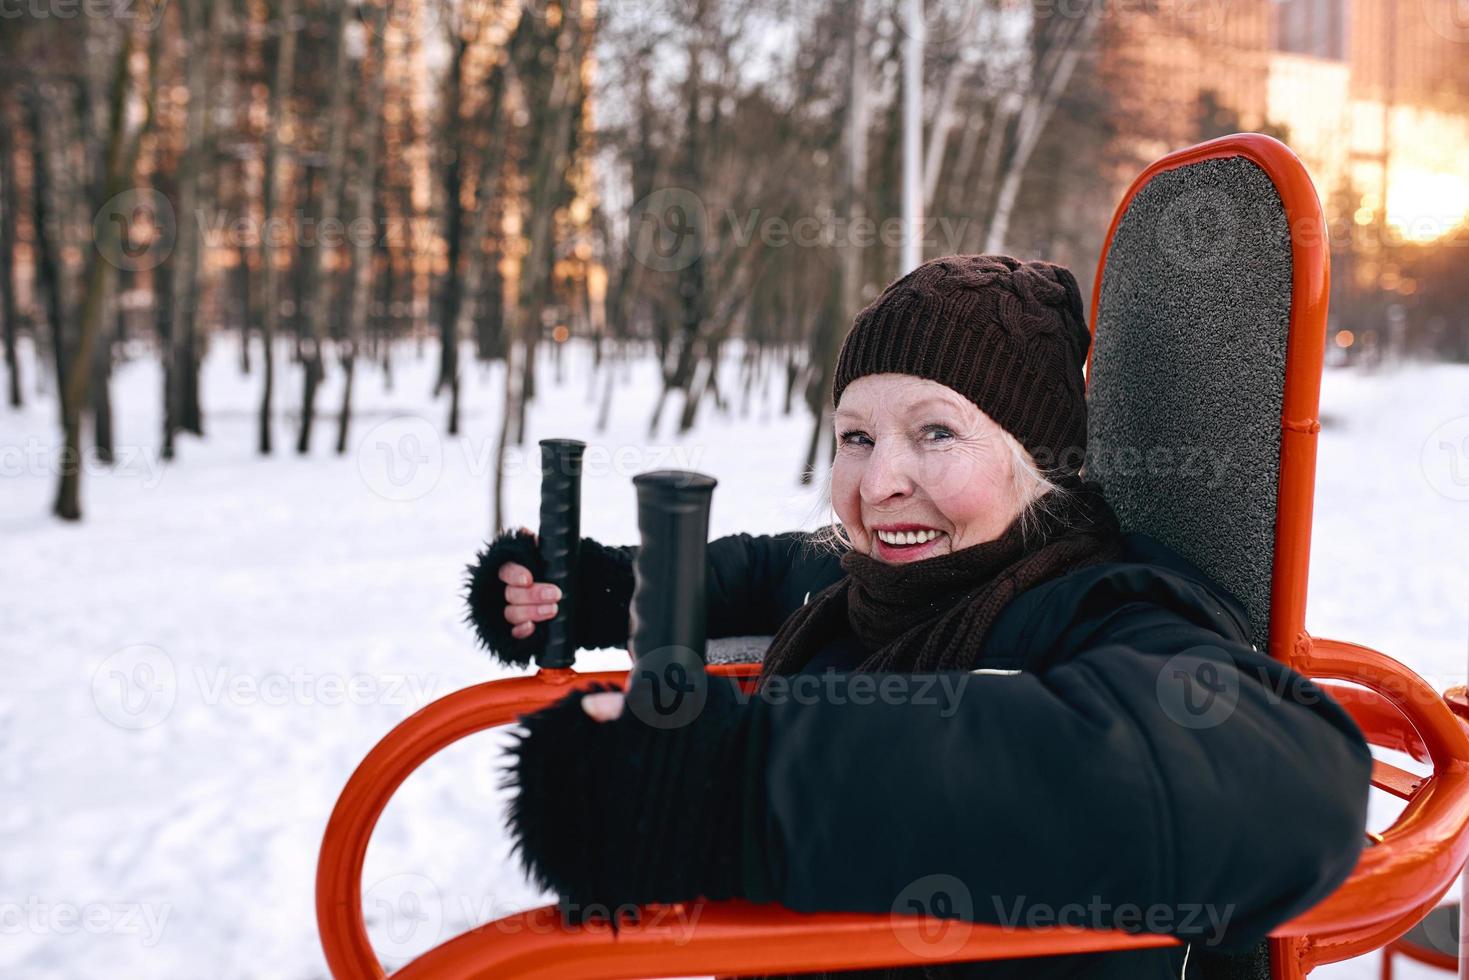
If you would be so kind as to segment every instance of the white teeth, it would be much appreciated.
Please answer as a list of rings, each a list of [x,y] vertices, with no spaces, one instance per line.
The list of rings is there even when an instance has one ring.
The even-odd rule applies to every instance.
[[[924,543],[940,535],[940,531],[930,529],[919,532],[894,532],[880,530],[876,532],[879,539],[885,543],[896,545],[911,545]]]

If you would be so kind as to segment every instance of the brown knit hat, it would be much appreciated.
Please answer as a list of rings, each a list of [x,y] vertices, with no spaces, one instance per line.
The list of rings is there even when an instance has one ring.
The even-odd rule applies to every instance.
[[[1066,267],[1043,261],[1021,261],[1006,255],[952,255],[929,260],[887,286],[883,293],[857,314],[840,351],[833,384],[832,403],[836,407],[847,384],[864,375],[890,372],[914,375],[942,383],[969,399],[1015,437],[1046,472],[1073,473],[1080,467],[1086,443],[1086,410],[1083,370],[1091,340],[1076,279]]]

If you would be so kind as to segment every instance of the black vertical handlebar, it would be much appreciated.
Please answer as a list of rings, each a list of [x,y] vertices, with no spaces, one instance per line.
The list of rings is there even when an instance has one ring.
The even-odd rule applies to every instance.
[[[635,586],[631,607],[630,648],[635,660],[663,648],[680,647],[704,659],[706,639],[706,593],[708,528],[712,492],[717,483],[713,477],[689,471],[658,470],[634,477],[638,500],[638,523],[642,542],[635,560]]]
[[[538,551],[543,564],[543,580],[558,587],[561,593],[556,616],[545,624],[546,642],[535,659],[540,668],[568,668],[574,665],[576,651],[575,624],[580,526],[582,459],[586,443],[573,439],[544,439],[540,441],[542,463],[541,499],[539,520]]]

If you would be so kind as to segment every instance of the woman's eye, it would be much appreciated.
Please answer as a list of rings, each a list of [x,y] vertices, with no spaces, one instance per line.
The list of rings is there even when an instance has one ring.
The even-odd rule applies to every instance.
[[[840,434],[840,440],[843,444],[850,445],[863,445],[863,443],[855,440],[867,440],[866,434],[858,430],[849,430]]]
[[[938,424],[930,424],[923,427],[923,433],[936,437],[930,441],[942,441],[953,438],[953,433],[948,427]]]

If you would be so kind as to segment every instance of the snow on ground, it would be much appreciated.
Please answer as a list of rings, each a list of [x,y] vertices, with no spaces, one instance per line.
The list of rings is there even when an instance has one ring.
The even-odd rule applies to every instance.
[[[326,975],[312,912],[316,852],[329,811],[353,767],[384,732],[430,699],[499,674],[462,624],[462,568],[489,530],[489,481],[501,378],[497,368],[467,368],[463,434],[445,435],[442,404],[430,400],[433,352],[398,347],[392,388],[371,368],[361,373],[351,451],[334,455],[335,418],[324,418],[311,456],[293,453],[297,369],[280,370],[276,456],[261,460],[253,450],[258,377],[239,374],[237,348],[222,341],[204,365],[205,440],[183,437],[174,463],[157,458],[159,371],[145,352],[119,369],[114,386],[120,463],[110,472],[89,464],[83,487],[86,521],[70,527],[48,517],[57,453],[52,400],[0,413],[0,529],[7,587],[0,589],[0,854],[0,974],[9,977],[313,978]],[[1465,681],[1469,596],[1469,367],[1413,366],[1376,374],[1331,370],[1326,379],[1309,625],[1315,633],[1372,645],[1411,664],[1439,688]],[[568,345],[562,377],[548,359],[523,450],[511,457],[509,524],[536,524],[539,438],[564,435],[588,440],[583,533],[616,544],[637,539],[632,474],[661,467],[693,468],[717,476],[710,535],[815,526],[823,511],[796,479],[810,430],[802,414],[780,416],[777,374],[744,416],[733,362],[724,376],[733,412],[705,411],[688,437],[675,438],[676,399],[656,435],[648,436],[657,369],[648,358],[625,368],[606,432],[594,430],[600,391],[589,390],[589,350]],[[497,782],[502,735],[484,734],[449,748],[407,781],[379,824],[363,875],[373,944],[390,969],[470,926],[544,901],[509,858]],[[1319,971],[1326,978],[1376,977],[1375,957]],[[622,666],[625,654],[583,654],[583,668]],[[333,378],[318,403],[333,414],[340,394]],[[27,351],[25,378],[33,390],[38,369]]]

